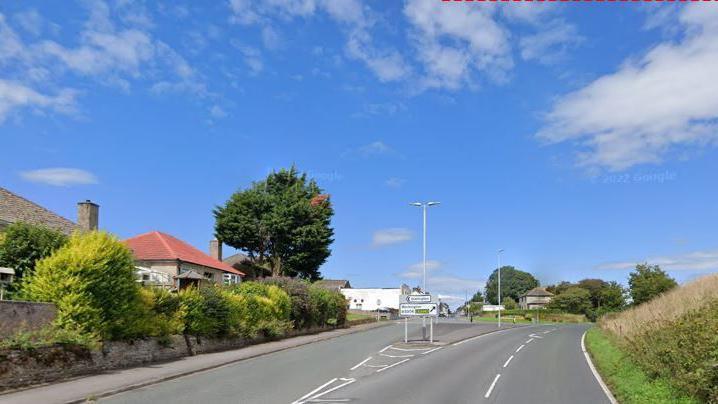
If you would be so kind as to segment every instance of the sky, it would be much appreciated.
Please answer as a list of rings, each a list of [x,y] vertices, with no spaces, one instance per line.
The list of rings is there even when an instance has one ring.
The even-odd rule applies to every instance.
[[[417,201],[440,201],[428,211],[428,290],[455,304],[482,287],[497,263],[497,251],[503,248],[502,263],[533,273],[543,285],[592,277],[627,283],[627,275],[638,261],[659,264],[681,283],[718,269],[718,182],[718,80],[713,76],[718,64],[718,4],[484,2],[312,0],[287,0],[202,2],[125,0],[110,2],[88,0],[75,2],[3,1],[0,10],[0,185],[73,220],[77,202],[87,199],[100,203],[100,227],[123,238],[154,230],[165,231],[205,251],[213,234],[213,208],[274,170],[294,165],[314,178],[330,196],[335,209],[333,253],[321,270],[326,278],[348,279],[354,287],[393,287],[421,284],[421,210],[408,204]]]

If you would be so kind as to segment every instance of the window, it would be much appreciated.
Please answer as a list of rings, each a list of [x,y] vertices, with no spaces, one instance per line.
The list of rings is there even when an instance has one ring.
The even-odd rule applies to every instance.
[[[209,280],[213,280],[214,278],[214,274],[210,272],[204,272],[204,277]]]

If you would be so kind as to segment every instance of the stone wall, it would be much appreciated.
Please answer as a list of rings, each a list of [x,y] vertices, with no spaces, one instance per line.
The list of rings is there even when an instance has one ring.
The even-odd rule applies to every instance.
[[[54,304],[50,303],[22,302],[23,301],[0,301],[0,339],[13,335],[20,331],[32,331],[40,329],[45,326],[50,324],[55,318],[56,314],[56,308]]]
[[[92,350],[88,348],[68,345],[59,345],[34,349],[0,349],[0,391],[36,384],[51,382],[82,375],[93,374],[109,370],[143,365],[156,362],[169,361],[197,354],[229,350],[268,341],[269,338],[259,337],[254,339],[232,338],[210,338],[176,335],[165,339],[149,338],[125,342],[116,341],[105,342],[99,350]],[[286,337],[317,333],[335,329],[327,327],[290,331]]]

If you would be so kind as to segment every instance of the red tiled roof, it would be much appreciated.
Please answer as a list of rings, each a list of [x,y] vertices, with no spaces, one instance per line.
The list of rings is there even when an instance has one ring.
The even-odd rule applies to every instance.
[[[179,260],[220,270],[239,275],[246,275],[231,266],[215,259],[206,254],[185,242],[167,234],[158,231],[154,231],[129,238],[123,241],[132,251],[137,260]]]

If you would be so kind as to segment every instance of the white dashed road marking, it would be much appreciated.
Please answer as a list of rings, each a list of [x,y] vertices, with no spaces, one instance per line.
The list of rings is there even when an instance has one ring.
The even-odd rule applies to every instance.
[[[499,374],[497,374],[486,393],[484,397],[487,398],[489,398],[495,386],[501,375]]]
[[[512,357],[511,355],[505,363],[504,362],[503,368],[506,368],[514,357],[513,354]]]
[[[518,347],[515,352],[518,352],[526,346],[524,345],[522,345]]]

